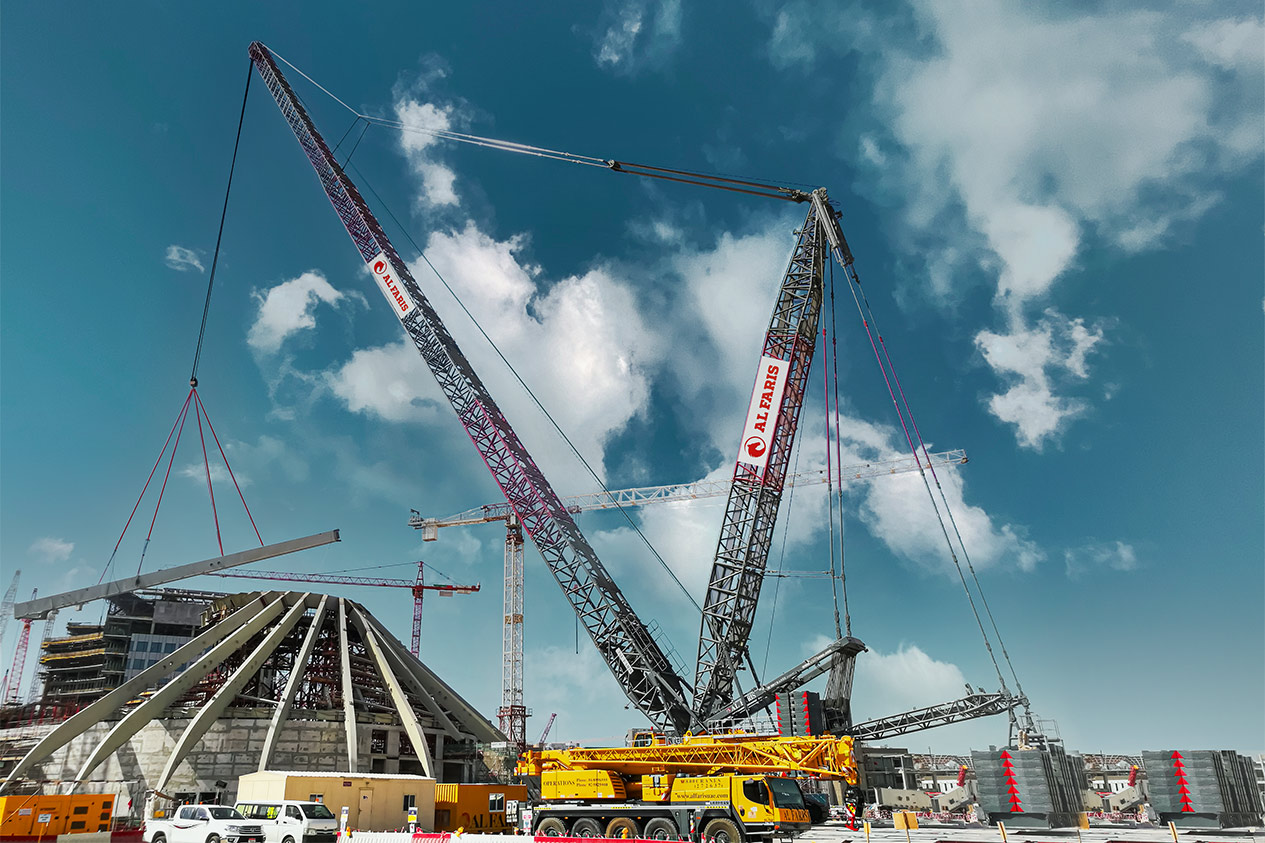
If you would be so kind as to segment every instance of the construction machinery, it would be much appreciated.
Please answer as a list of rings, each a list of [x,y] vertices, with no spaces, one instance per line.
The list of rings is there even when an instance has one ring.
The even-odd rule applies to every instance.
[[[910,445],[935,503],[926,469],[935,479],[935,468],[914,423],[854,268],[852,254],[824,187],[812,191],[578,155],[451,132],[435,132],[444,138],[632,174],[805,204],[808,210],[775,300],[752,393],[704,605],[694,681],[688,683],[652,630],[635,612],[453,338],[356,187],[329,148],[266,46],[256,41],[248,48],[251,61],[303,150],[377,286],[426,363],[501,490],[516,524],[533,542],[623,692],[656,730],[676,735],[717,729],[738,710],[792,689],[825,671],[830,673],[823,700],[832,729],[845,732],[851,725],[848,707],[855,656],[866,648],[841,627],[836,596],[836,640],[803,665],[762,685],[747,648],[817,339],[826,267],[842,267]],[[518,724],[513,741],[524,744],[520,661],[506,666],[508,698],[502,708],[502,722]],[[507,576],[506,653],[521,653],[521,646],[508,637],[521,634],[521,592],[510,594],[510,580],[521,583],[521,573]],[[1027,701],[1009,694],[997,666],[1005,712]],[[749,669],[754,688],[743,693],[738,675]],[[940,711],[926,714],[925,723],[945,723]],[[904,730],[919,728],[920,717],[908,717]],[[358,120],[389,124],[353,110]],[[983,714],[989,707],[965,707]],[[958,561],[946,528],[951,555]]]
[[[631,837],[654,839],[706,839],[727,843],[762,840],[799,834],[811,826],[811,814],[797,780],[803,776],[858,784],[852,738],[831,736],[771,737],[743,734],[687,736],[675,744],[662,736],[649,733],[634,737],[626,747],[530,750],[522,755],[517,771],[522,776],[539,776],[541,797],[533,806],[526,830],[542,836]]]

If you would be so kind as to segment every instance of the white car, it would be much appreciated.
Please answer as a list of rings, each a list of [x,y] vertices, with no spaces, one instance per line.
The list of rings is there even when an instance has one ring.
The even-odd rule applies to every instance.
[[[185,805],[178,808],[171,819],[148,819],[144,827],[143,843],[265,843],[263,828],[260,824],[248,821],[234,808],[216,805]]]
[[[338,831],[339,821],[326,805],[318,802],[281,800],[252,800],[238,802],[237,809],[249,821],[257,823],[263,828],[266,843],[334,843]]]

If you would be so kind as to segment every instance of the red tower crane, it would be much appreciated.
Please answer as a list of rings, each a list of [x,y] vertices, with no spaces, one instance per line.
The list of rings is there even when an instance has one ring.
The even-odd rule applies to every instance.
[[[32,622],[31,618],[25,618],[23,624],[11,667],[4,680],[4,686],[0,690],[0,700],[5,705],[18,705],[23,701],[20,690],[28,647]],[[38,596],[38,589],[34,589],[32,595],[32,601]]]
[[[440,596],[451,596],[455,594],[469,594],[479,592],[482,585],[430,584],[424,584],[424,562],[419,561],[416,580],[363,577],[334,574],[239,570],[211,572],[211,576],[345,585],[402,588],[411,590],[414,600],[411,652],[415,656],[419,656],[423,597],[426,591],[434,591]]]

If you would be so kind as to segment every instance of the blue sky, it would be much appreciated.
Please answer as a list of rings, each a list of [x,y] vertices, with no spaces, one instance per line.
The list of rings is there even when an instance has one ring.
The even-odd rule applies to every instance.
[[[1260,4],[1180,4],[1162,15],[1132,3],[1046,4],[682,4],[677,0],[610,0],[538,10],[305,5],[301,14],[237,3],[204,12],[161,4],[8,6],[0,41],[3,177],[0,181],[0,540],[5,582],[21,567],[23,598],[97,581],[185,395],[252,39],[262,40],[362,113],[624,160],[827,186],[924,435],[934,448],[966,448],[971,464],[944,475],[949,499],[1026,692],[1075,749],[1131,751],[1177,745],[1263,751],[1263,388],[1262,25]],[[803,209],[467,147],[374,127],[355,148],[353,176],[382,196],[375,208],[406,260],[419,256],[382,210],[391,209],[612,489],[729,474],[769,310]],[[200,391],[267,543],[340,527],[341,544],[257,566],[321,572],[393,564],[378,573],[407,578],[418,555],[480,594],[426,603],[423,658],[491,716],[499,701],[502,535],[496,525],[455,530],[424,546],[406,524],[410,508],[436,517],[498,499],[489,475],[372,284],[272,101],[252,84],[200,372]],[[997,685],[917,476],[858,483],[848,490],[845,543],[853,632],[871,647],[857,668],[856,711],[862,719],[959,697],[963,683]],[[557,739],[614,740],[637,723],[588,643],[575,644],[571,611],[529,547],[526,592],[529,735],[555,710]],[[588,492],[594,485],[429,271],[414,273],[561,494]],[[851,299],[837,309],[845,460],[899,456],[902,439]],[[641,615],[659,621],[687,662],[695,652],[699,618],[616,514],[589,514],[579,521]],[[834,632],[824,581],[791,578],[767,584],[753,637],[756,662],[780,673]],[[146,570],[218,555],[196,440],[187,429],[144,565]],[[637,522],[700,601],[722,513],[716,502],[645,508]],[[827,569],[826,500],[818,489],[784,508],[771,566]],[[995,718],[912,736],[901,744],[961,751],[1005,740],[1005,721]],[[800,470],[825,461],[820,357],[801,431]],[[352,124],[349,112],[289,74],[331,144]],[[405,594],[369,588],[355,594],[406,640],[412,615]],[[216,480],[226,551],[250,547],[254,536],[230,489]],[[120,548],[112,575],[135,570],[153,509],[152,490]],[[11,624],[0,657],[8,665],[19,628]]]

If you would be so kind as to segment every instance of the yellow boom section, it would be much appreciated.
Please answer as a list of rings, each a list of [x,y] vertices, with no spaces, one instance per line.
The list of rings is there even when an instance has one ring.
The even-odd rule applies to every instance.
[[[537,776],[547,770],[606,770],[628,776],[671,773],[689,775],[712,775],[722,773],[755,774],[776,774],[799,773],[857,783],[857,774],[852,737],[817,736],[787,737],[743,735],[687,736],[681,743],[635,747],[575,748],[524,752],[517,767],[520,775]]]

